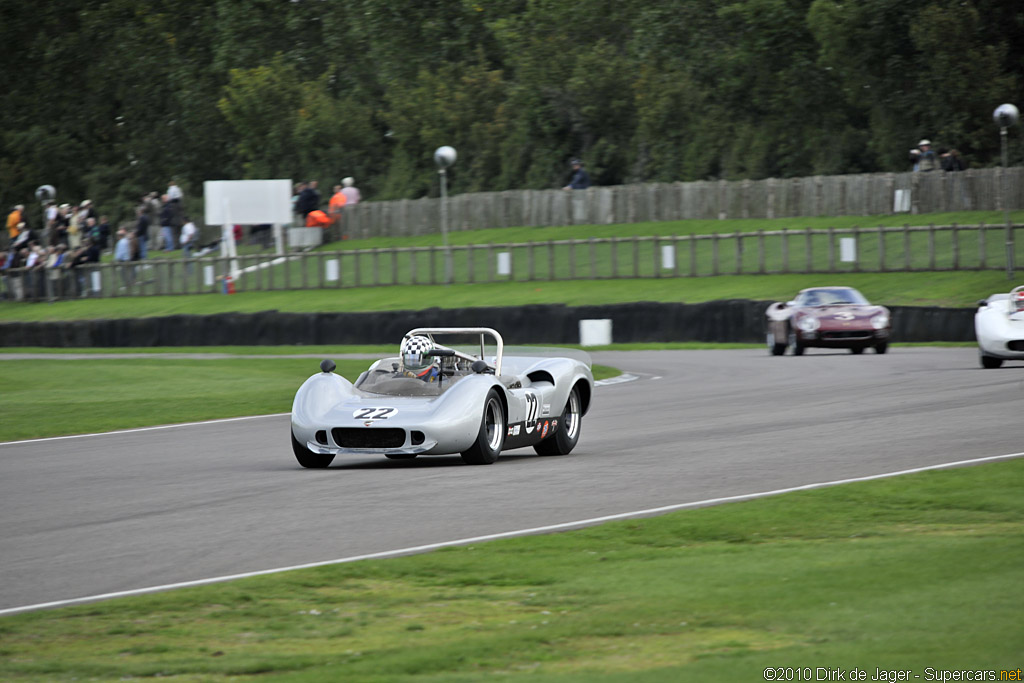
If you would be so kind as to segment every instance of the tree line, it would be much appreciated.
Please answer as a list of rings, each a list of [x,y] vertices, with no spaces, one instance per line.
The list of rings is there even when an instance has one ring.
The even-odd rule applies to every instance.
[[[1001,143],[991,113],[1003,101],[1024,106],[1024,5],[1014,0],[212,0],[63,0],[57,3],[0,2],[0,202],[30,204],[34,188],[45,183],[58,187],[58,200],[89,198],[126,218],[136,199],[175,178],[194,197],[206,179],[259,178],[319,179],[326,187],[352,175],[368,199],[435,197],[439,189],[431,153],[440,145],[453,145],[460,157],[448,176],[450,193],[563,186],[569,175],[569,158],[581,157],[596,184],[778,177],[908,170],[908,150],[927,137],[938,147],[957,148],[974,168],[999,164]],[[1010,135],[1012,162],[1023,159],[1019,126]]]

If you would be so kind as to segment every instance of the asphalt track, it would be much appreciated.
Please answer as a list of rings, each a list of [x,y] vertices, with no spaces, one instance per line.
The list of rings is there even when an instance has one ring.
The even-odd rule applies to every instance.
[[[0,614],[29,606],[398,550],[721,498],[1015,453],[1022,450],[1018,422],[1024,390],[1024,364],[1010,363],[1000,370],[980,370],[975,348],[896,347],[884,356],[810,350],[805,357],[770,357],[764,350],[596,352],[593,360],[639,376],[637,381],[599,387],[577,449],[568,457],[536,457],[530,449],[510,452],[490,467],[466,467],[457,456],[395,461],[378,458],[339,459],[327,470],[300,469],[290,452],[287,416],[272,416],[62,439],[0,444]]]

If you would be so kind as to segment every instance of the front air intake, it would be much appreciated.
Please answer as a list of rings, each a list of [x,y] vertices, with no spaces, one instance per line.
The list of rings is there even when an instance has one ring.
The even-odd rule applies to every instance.
[[[335,443],[342,448],[401,448],[405,443],[405,430],[398,428],[333,428],[331,434]]]

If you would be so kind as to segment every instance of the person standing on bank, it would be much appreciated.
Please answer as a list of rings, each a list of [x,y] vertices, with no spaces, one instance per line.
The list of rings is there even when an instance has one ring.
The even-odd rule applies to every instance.
[[[579,159],[573,159],[571,163],[573,170],[573,175],[568,185],[565,186],[561,189],[568,190],[584,190],[589,188],[591,184],[589,176],[587,172],[583,167],[583,162]]]
[[[910,150],[910,155],[911,159],[914,163],[914,171],[926,172],[940,169],[939,160],[934,150],[932,149],[930,141],[926,139],[922,139],[918,144],[918,148]]]
[[[171,251],[175,249],[174,225],[175,221],[175,206],[166,193],[162,198],[163,205],[161,209],[160,216],[162,247],[162,251]]]
[[[148,255],[148,235],[150,224],[150,219],[145,206],[141,206],[136,209],[137,215],[137,220],[135,230],[136,239],[138,246],[138,259],[145,260]]]
[[[191,274],[193,266],[191,262],[192,252],[196,244],[198,236],[198,231],[196,226],[192,220],[184,216],[185,223],[182,228],[180,236],[180,241],[183,251],[183,257],[186,263],[186,272]]]
[[[296,205],[296,212],[301,216],[304,222],[309,213],[319,209],[321,199],[320,194],[317,188],[319,183],[315,180],[311,180],[307,184],[305,188],[299,193]]]
[[[342,181],[343,186],[341,192],[345,195],[347,205],[352,206],[358,204],[361,200],[361,194],[359,189],[354,186],[354,177],[345,177]]]

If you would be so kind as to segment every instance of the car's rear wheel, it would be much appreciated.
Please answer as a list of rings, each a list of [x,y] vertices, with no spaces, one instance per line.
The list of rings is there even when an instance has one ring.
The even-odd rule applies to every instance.
[[[578,441],[581,431],[582,405],[577,387],[573,387],[570,393],[554,435],[534,445],[534,449],[537,454],[544,456],[567,455],[572,451]]]
[[[855,355],[859,355],[863,353],[864,351],[864,347],[860,346],[855,346],[857,347],[851,347],[850,349],[851,353]]]
[[[980,356],[980,362],[982,367],[986,369],[996,369],[1001,367],[1003,363],[1003,359],[998,358],[981,353]]]
[[[291,433],[291,439],[293,451],[296,458],[300,465],[305,468],[325,468],[329,466],[334,458],[334,454],[322,454],[314,453],[304,446]]]
[[[768,349],[771,355],[776,356],[780,356],[784,354],[787,345],[784,343],[778,343],[773,332],[770,331],[766,333],[766,341]]]
[[[505,414],[496,389],[491,389],[486,397],[479,432],[476,440],[470,448],[460,454],[466,464],[478,465],[491,464],[497,460],[503,446],[505,434],[506,422]]]
[[[804,346],[799,339],[794,329],[790,329],[788,337],[790,341],[788,345],[791,350],[793,356],[801,356],[804,352]]]
[[[886,354],[888,347],[888,342],[879,342],[874,346],[876,354]]]

